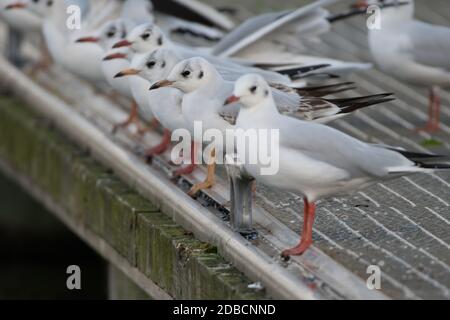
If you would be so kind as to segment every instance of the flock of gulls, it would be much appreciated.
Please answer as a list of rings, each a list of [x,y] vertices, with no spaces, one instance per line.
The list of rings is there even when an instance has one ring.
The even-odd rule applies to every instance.
[[[307,55],[307,41],[316,41],[341,19],[358,14],[365,14],[368,7],[374,5],[381,8],[381,29],[369,29],[369,44],[377,66],[387,73],[406,82],[430,88],[429,122],[421,130],[432,132],[439,130],[439,88],[450,87],[450,29],[414,20],[414,0],[374,0],[350,2],[348,12],[331,14],[325,7],[339,0],[318,0],[297,9],[268,13],[251,18],[237,26],[221,11],[194,0],[151,1],[145,0],[1,0],[0,16],[12,29],[25,33],[42,33],[42,57],[35,67],[44,70],[53,62],[96,86],[109,87],[132,102],[128,119],[113,128],[119,130],[133,124],[137,124],[142,135],[150,128],[164,131],[162,142],[146,153],[148,160],[171,147],[171,133],[179,129],[188,130],[194,136],[194,122],[201,122],[204,129],[215,129],[224,134],[229,129],[279,130],[279,170],[271,175],[262,175],[263,163],[244,164],[245,171],[261,183],[304,196],[304,224],[299,245],[282,253],[284,257],[303,254],[311,245],[316,202],[321,199],[355,192],[379,182],[417,173],[429,173],[450,168],[449,158],[443,156],[412,152],[395,147],[365,143],[326,125],[355,111],[393,100],[392,93],[382,93],[343,99],[331,98],[327,96],[355,89],[355,83],[338,81],[344,75],[369,69],[373,66],[367,63],[339,61],[331,58]],[[194,197],[200,190],[214,187],[217,152],[224,147],[222,141],[216,141],[209,154],[207,179],[190,190],[189,194]],[[67,18],[74,5],[81,11],[81,28],[71,29]],[[189,174],[197,168],[194,160],[175,171],[174,176]],[[199,38],[209,46],[189,46],[173,39]],[[197,156],[196,151],[205,141],[193,139],[191,157]]]

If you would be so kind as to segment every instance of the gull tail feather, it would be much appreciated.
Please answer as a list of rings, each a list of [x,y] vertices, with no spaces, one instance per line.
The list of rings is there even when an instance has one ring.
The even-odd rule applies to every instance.
[[[409,160],[415,164],[413,166],[399,167],[389,168],[389,173],[392,174],[413,173],[420,172],[430,172],[441,170],[450,170],[450,156],[420,153],[415,152],[405,151],[393,148],[386,148],[399,153]]]
[[[360,109],[379,104],[388,102],[396,100],[390,96],[394,95],[391,93],[386,93],[384,94],[380,94],[361,97],[352,98],[344,99],[325,99],[329,102],[334,104],[339,107],[340,111],[339,113],[342,114],[350,113]]]

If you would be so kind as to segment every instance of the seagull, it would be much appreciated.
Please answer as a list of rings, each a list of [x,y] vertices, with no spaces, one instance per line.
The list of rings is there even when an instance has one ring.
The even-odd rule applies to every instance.
[[[22,3],[19,3],[15,0],[0,0],[0,19],[6,22],[9,26],[15,30],[25,33],[30,32],[39,32],[41,28],[42,24],[42,19],[36,14],[30,11],[24,10],[11,10],[14,9],[18,9],[22,8],[26,4]]]
[[[147,152],[146,156],[148,160],[166,151],[170,144],[171,138],[170,133],[178,129],[187,128],[188,125],[182,113],[182,92],[176,89],[167,87],[160,90],[155,90],[149,91],[150,86],[159,80],[167,77],[172,69],[181,59],[173,51],[166,49],[158,49],[151,53],[142,56],[128,69],[124,69],[116,75],[117,79],[127,76],[132,76],[139,77],[148,82],[146,90],[148,104],[143,109],[149,109],[145,112],[152,113],[164,129],[163,139],[158,145]],[[173,175],[177,176],[182,173],[178,171]],[[183,174],[191,173],[183,169]],[[193,170],[192,165],[189,169]]]
[[[156,83],[152,86],[151,90],[167,87],[172,87],[178,89],[184,93],[182,101],[182,112],[188,124],[188,129],[194,137],[195,130],[194,126],[196,122],[201,122],[204,130],[219,130],[223,137],[227,137],[227,130],[232,129],[234,124],[229,118],[236,118],[239,107],[230,113],[223,112],[223,102],[233,91],[234,83],[225,80],[214,66],[205,59],[200,57],[196,57],[179,62],[172,70],[167,78]],[[334,120],[351,112],[361,108],[391,100],[388,94],[337,100],[329,100],[316,97],[302,98],[297,91],[282,91],[272,86],[273,92],[279,112],[295,117],[307,118],[308,120],[325,122]],[[214,175],[215,157],[225,152],[226,141],[215,141],[208,162],[208,177],[203,183],[196,185],[190,190],[189,195],[194,196],[199,190],[211,188],[215,184]],[[203,144],[205,141],[195,141],[196,144]]]
[[[0,19],[5,21],[11,29],[22,35],[32,35],[33,37],[39,35],[42,27],[43,20],[40,16],[29,10],[13,10],[16,9],[22,9],[26,6],[25,4],[10,0],[0,0]],[[44,68],[51,63],[50,58],[45,46],[43,39],[39,36],[39,42],[40,56],[38,61],[31,68],[31,73],[40,68]],[[20,66],[23,62],[17,51],[19,43],[14,44],[14,41],[10,43],[11,47],[8,47],[10,59],[11,57],[13,62],[15,60]]]
[[[91,28],[97,28],[107,21],[111,20],[118,8],[116,3],[112,1],[100,0],[95,2],[90,2],[88,7],[85,1],[78,0],[78,1],[73,0],[69,1],[61,0],[44,1],[38,0],[26,0],[22,4],[21,8],[27,8],[43,18],[43,25],[42,30],[45,42],[53,61],[79,76],[95,84],[105,83],[101,69],[101,61],[103,53],[101,47],[96,44],[91,43],[87,45],[83,45],[73,40],[81,37],[82,33],[91,30]],[[82,25],[80,30],[76,29],[72,30],[67,26],[67,17],[68,7],[73,4],[77,4],[80,8],[88,8],[82,14]]]
[[[355,7],[366,8],[370,5],[374,4],[387,7],[382,10],[381,30],[369,30],[368,38],[370,50],[376,63],[382,71],[402,81],[429,88],[429,116],[427,124],[421,129],[431,133],[439,130],[440,118],[440,88],[450,88],[450,28],[426,23],[414,19],[414,0],[407,0],[363,1],[357,1]]]
[[[276,72],[248,67],[238,64],[228,59],[219,58],[203,52],[197,48],[188,47],[177,43],[172,42],[158,26],[152,23],[147,23],[137,26],[128,36],[125,40],[120,41],[113,46],[114,48],[129,47],[137,54],[144,54],[160,48],[170,49],[178,53],[184,59],[200,56],[206,59],[217,66],[220,73],[228,80],[235,80],[246,72],[254,72],[260,73],[265,76],[268,80],[281,83],[288,84],[292,82],[288,77]]]
[[[259,162],[250,164],[243,160],[246,154],[238,153],[246,171],[260,182],[267,185],[300,194],[304,196],[304,223],[300,243],[294,248],[283,251],[282,256],[287,257],[303,254],[312,244],[312,231],[317,200],[349,194],[383,181],[417,173],[432,173],[436,170],[450,169],[450,159],[434,155],[414,153],[390,147],[365,143],[328,126],[297,119],[280,114],[274,100],[273,90],[260,75],[251,74],[244,76],[237,81],[232,95],[226,99],[225,104],[239,102],[242,107],[235,126],[242,129],[275,130],[279,131],[279,157],[273,159],[279,163],[279,169],[275,174],[264,175],[263,171],[264,165]],[[273,150],[273,145],[269,145],[267,150]]]
[[[82,37],[76,40],[77,43],[96,43],[104,50],[104,56],[101,63],[102,72],[106,81],[116,92],[132,101],[130,111],[126,120],[113,126],[113,133],[117,132],[118,129],[127,127],[132,124],[136,125],[138,129],[138,133],[143,134],[146,130],[141,128],[139,120],[139,108],[137,103],[134,98],[129,79],[119,78],[115,77],[119,72],[130,67],[129,57],[133,55],[129,48],[123,48],[113,49],[112,45],[125,37],[135,24],[133,21],[123,18],[119,18],[106,23],[98,30],[91,35]]]

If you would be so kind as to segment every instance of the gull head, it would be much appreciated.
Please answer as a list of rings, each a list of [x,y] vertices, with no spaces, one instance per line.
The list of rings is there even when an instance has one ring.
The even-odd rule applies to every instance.
[[[272,98],[271,90],[268,84],[262,76],[255,74],[247,74],[238,79],[235,84],[233,95],[228,98],[225,102],[225,105],[231,104],[236,102],[240,102],[245,108],[252,108],[257,106],[264,102],[265,102]]]
[[[125,39],[128,34],[128,31],[130,22],[123,19],[118,19],[109,21],[102,25],[99,30],[95,32],[92,36],[88,36],[80,38],[75,42],[82,43],[96,43],[100,45],[104,50],[110,49],[113,44],[117,43],[120,39]]]
[[[190,93],[216,81],[219,75],[215,67],[202,57],[194,57],[180,62],[172,69],[166,80],[157,83],[150,89],[156,89],[163,86],[170,86],[178,89],[185,93]]]
[[[118,42],[113,46],[114,48],[125,47],[129,47],[135,52],[140,53],[144,53],[151,52],[159,48],[161,48],[165,45],[166,39],[163,33],[160,28],[155,25],[151,23],[147,23],[138,26],[134,28],[126,38],[126,39]]]
[[[54,0],[19,0],[15,1],[13,0],[8,4],[6,5],[4,9],[6,10],[10,10],[23,9],[29,10],[34,13],[40,17],[44,17],[48,15],[51,11],[54,5]]]
[[[132,68],[136,69],[140,71],[139,75],[143,78],[147,80],[152,84],[162,79],[165,79],[173,68],[181,59],[177,56],[175,52],[169,49],[159,49],[142,56],[136,61],[132,64]]]

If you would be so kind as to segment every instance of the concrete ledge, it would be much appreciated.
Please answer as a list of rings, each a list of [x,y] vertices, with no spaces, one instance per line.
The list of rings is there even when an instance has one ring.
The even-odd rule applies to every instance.
[[[90,243],[98,252],[105,252],[93,243],[105,243],[127,262],[127,266],[115,266],[131,276],[132,268],[136,268],[141,276],[145,276],[171,297],[177,299],[260,299],[267,298],[263,292],[247,289],[251,281],[217,254],[217,249],[206,243],[199,241],[160,211],[159,207],[141,196],[122,182],[109,170],[91,158],[88,151],[81,149],[67,139],[50,124],[14,98],[0,98],[0,159],[18,176],[25,176],[37,190],[43,193],[64,212],[64,220],[68,220],[75,230],[85,228],[100,241]],[[152,294],[147,289],[143,288],[147,293]],[[129,267],[130,273],[126,272]]]

